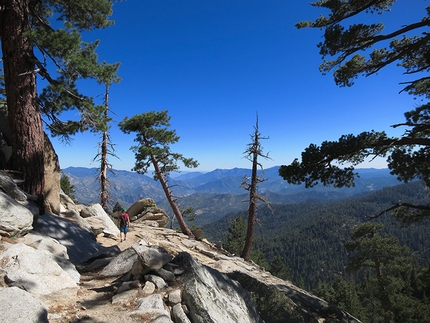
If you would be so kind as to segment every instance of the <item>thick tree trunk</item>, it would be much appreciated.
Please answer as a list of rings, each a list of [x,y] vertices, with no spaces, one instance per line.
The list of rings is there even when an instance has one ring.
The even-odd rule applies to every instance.
[[[11,132],[12,144],[12,154],[11,165],[13,169],[22,172],[25,180],[23,187],[25,191],[38,197],[38,205],[43,209],[44,169],[44,137],[36,85],[36,75],[33,61],[33,48],[31,42],[25,34],[30,29],[29,12],[29,2],[25,0],[0,0],[0,32],[8,111],[8,115]]]
[[[173,198],[172,194],[165,178],[162,173],[158,164],[158,162],[155,156],[151,155],[151,159],[154,167],[154,169],[162,186],[164,192],[171,208],[177,220],[182,232],[183,233],[187,235],[191,238],[194,238],[194,236],[190,229],[188,227],[185,221],[179,208],[175,202]]]

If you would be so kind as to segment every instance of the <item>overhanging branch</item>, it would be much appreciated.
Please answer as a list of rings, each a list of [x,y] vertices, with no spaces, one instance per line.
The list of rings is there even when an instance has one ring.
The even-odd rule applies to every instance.
[[[389,212],[402,207],[405,207],[417,210],[424,211],[430,211],[430,206],[422,205],[418,205],[407,203],[400,202],[393,205],[393,206],[385,210],[374,216],[368,216],[365,218],[370,219],[375,219]]]

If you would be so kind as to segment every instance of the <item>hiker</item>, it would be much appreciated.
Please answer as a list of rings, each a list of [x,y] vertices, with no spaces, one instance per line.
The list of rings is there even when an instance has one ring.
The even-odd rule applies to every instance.
[[[121,213],[118,217],[118,224],[120,228],[120,234],[121,242],[126,240],[126,238],[130,223],[130,219],[128,214],[127,214],[125,209],[123,209]]]

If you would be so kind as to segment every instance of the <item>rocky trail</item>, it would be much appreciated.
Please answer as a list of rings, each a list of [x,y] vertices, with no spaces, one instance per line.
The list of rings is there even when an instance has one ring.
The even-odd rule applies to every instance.
[[[53,300],[53,304],[49,305],[49,319],[50,323],[76,323],[80,322],[97,323],[119,322],[123,323],[142,322],[140,317],[133,318],[128,315],[129,312],[134,310],[137,306],[136,301],[123,304],[113,304],[112,299],[120,283],[118,277],[101,278],[98,275],[101,269],[91,272],[81,273],[80,285],[79,290],[75,299],[71,299]],[[169,253],[175,255],[182,251],[186,251],[203,264],[211,265],[214,261],[212,253],[219,252],[210,243],[202,241],[196,241],[190,240],[184,235],[175,231],[162,228],[157,228],[151,227],[141,224],[132,224],[126,240],[122,242],[111,238],[106,238],[101,235],[97,238],[97,242],[104,247],[108,247],[116,245],[123,251],[137,244],[143,239],[146,243],[162,245]],[[203,254],[206,250],[207,255]]]
[[[121,241],[99,235],[97,239],[98,244],[104,247],[116,246],[122,251],[141,245],[158,246],[174,257],[180,254],[188,253],[198,263],[224,274],[241,273],[252,280],[251,284],[255,286],[261,284],[271,286],[290,298],[293,303],[307,309],[312,305],[312,312],[316,313],[327,308],[328,304],[322,300],[293,285],[289,282],[278,278],[251,262],[246,262],[242,259],[229,254],[222,249],[204,239],[200,241],[190,239],[185,235],[170,229],[155,227],[140,223],[141,224],[132,224],[126,241]],[[48,319],[50,323],[77,323],[81,322],[94,323],[104,323],[117,322],[121,323],[150,322],[143,317],[138,309],[138,300],[147,296],[142,288],[134,288],[134,297],[129,296],[122,298],[123,293],[115,293],[123,282],[121,275],[109,277],[102,277],[98,274],[104,269],[99,269],[93,271],[81,272],[79,283],[79,289],[74,297],[51,297],[46,303],[48,310]],[[164,301],[168,301],[169,293],[174,289],[181,289],[181,281],[172,281],[166,289],[156,289],[153,293],[159,294]],[[347,322],[357,322],[354,318],[348,317]],[[211,290],[206,290],[205,293],[211,294]]]
[[[112,304],[112,298],[119,284],[118,278],[112,277],[104,278],[98,277],[99,270],[91,272],[82,273],[80,287],[76,299],[70,299],[58,301],[50,307],[48,316],[50,323],[78,323],[82,322],[89,323],[106,323],[110,322],[127,323],[142,322],[142,318],[133,318],[125,314],[137,306],[135,302],[127,304]],[[96,241],[101,245],[107,247],[117,245],[122,251],[130,247],[134,244],[138,244],[141,239],[138,233],[142,232],[136,224],[130,230],[126,241],[121,242],[113,239],[99,236]]]

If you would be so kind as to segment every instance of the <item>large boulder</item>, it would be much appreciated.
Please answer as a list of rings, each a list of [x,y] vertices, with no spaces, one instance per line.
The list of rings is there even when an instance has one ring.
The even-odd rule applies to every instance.
[[[139,245],[134,245],[134,246],[125,250],[115,257],[98,275],[102,277],[120,276],[125,274],[131,272],[136,276],[143,274],[143,275],[151,271],[157,271],[172,260],[173,256],[167,253],[163,248],[156,246],[151,246],[151,247]]]
[[[66,219],[49,213],[46,213],[39,217],[34,227],[34,231],[35,231],[42,235],[48,236],[56,240],[61,244],[66,247],[71,262],[76,265],[77,264],[83,263],[94,257],[111,256],[118,254],[120,250],[118,246],[104,247],[97,243],[94,239],[92,234],[82,229],[74,223]]]
[[[132,205],[130,207],[127,211],[130,217],[130,220],[133,222],[155,221],[159,227],[166,227],[170,220],[170,219],[165,211],[157,207],[155,201],[150,198],[141,199]]]
[[[143,298],[139,298],[137,301],[138,309],[132,312],[130,316],[136,318],[140,318],[148,322],[165,323],[173,323],[170,317],[170,313],[165,308],[162,296],[158,294],[153,294],[147,296]]]
[[[358,321],[342,310],[331,305],[321,299],[294,286],[267,284],[246,273],[237,271],[226,274],[232,279],[239,282],[246,290],[254,295],[258,295],[257,300],[257,304],[260,316],[263,320],[267,321],[282,322],[280,321],[293,322],[297,321],[297,313],[301,313],[302,318],[306,322],[318,322],[320,318],[336,317],[339,322],[359,323]],[[276,302],[272,302],[269,307],[266,299],[276,299]]]
[[[8,237],[21,236],[29,232],[33,228],[32,225],[34,218],[33,213],[28,209],[1,191],[0,192],[0,235]]]
[[[27,196],[26,193],[21,190],[17,185],[14,179],[7,173],[3,171],[0,171],[0,188],[8,195],[12,198],[16,200],[16,201],[23,202],[27,200]]]
[[[109,236],[114,237],[119,237],[120,232],[117,226],[109,216],[103,209],[100,204],[94,204],[87,207],[82,208],[80,212],[81,217],[85,219],[89,224],[93,230],[93,232],[97,232],[99,230]]]
[[[45,132],[44,145],[44,179],[45,183],[44,188],[44,200],[45,210],[48,212],[53,213],[58,215],[60,212],[60,185],[61,171],[59,162],[58,157],[51,142],[49,138]]]
[[[23,289],[40,299],[56,297],[72,297],[76,295],[78,289],[77,285],[67,273],[45,252],[37,250],[22,243],[19,243],[6,246],[8,248],[1,254],[2,258],[1,268],[4,276],[4,281],[10,286],[14,286]]]
[[[0,322],[29,323],[49,323],[48,316],[48,310],[42,302],[27,292],[17,287],[13,287],[9,288],[0,288],[0,304],[2,304],[2,308],[0,311]]]
[[[132,248],[128,248],[115,257],[99,274],[100,277],[111,277],[120,276],[125,274],[129,272],[132,268],[135,262],[138,261],[138,256]]]
[[[191,322],[204,322],[208,323],[225,322],[248,323],[259,323],[263,322],[260,318],[254,303],[251,298],[250,294],[237,283],[214,269],[205,266],[199,263],[188,253],[182,252],[171,262],[175,264],[183,271],[181,278],[183,286],[183,297],[186,304],[190,311]]]
[[[94,240],[96,239],[95,234],[94,236],[93,230],[90,224],[81,217],[80,210],[78,206],[74,202],[71,198],[62,191],[60,193],[60,212],[59,216],[69,220],[76,224],[82,229],[92,235]]]
[[[168,263],[173,259],[173,256],[166,252],[162,247],[154,246],[149,247],[142,245],[136,245],[132,247],[133,249],[139,257],[139,261],[143,268],[150,270],[158,270]]]
[[[60,217],[64,218],[72,222],[82,229],[83,230],[87,232],[91,235],[93,240],[96,240],[96,235],[95,237],[94,231],[90,223],[80,216],[80,213],[74,209],[70,209],[64,210],[62,207],[62,211],[60,213]]]
[[[60,244],[57,240],[31,232],[18,240],[25,244],[38,250],[43,251],[50,257],[71,277],[74,282],[78,284],[80,281],[80,275],[75,266],[70,262],[69,257],[67,252],[67,248]]]

